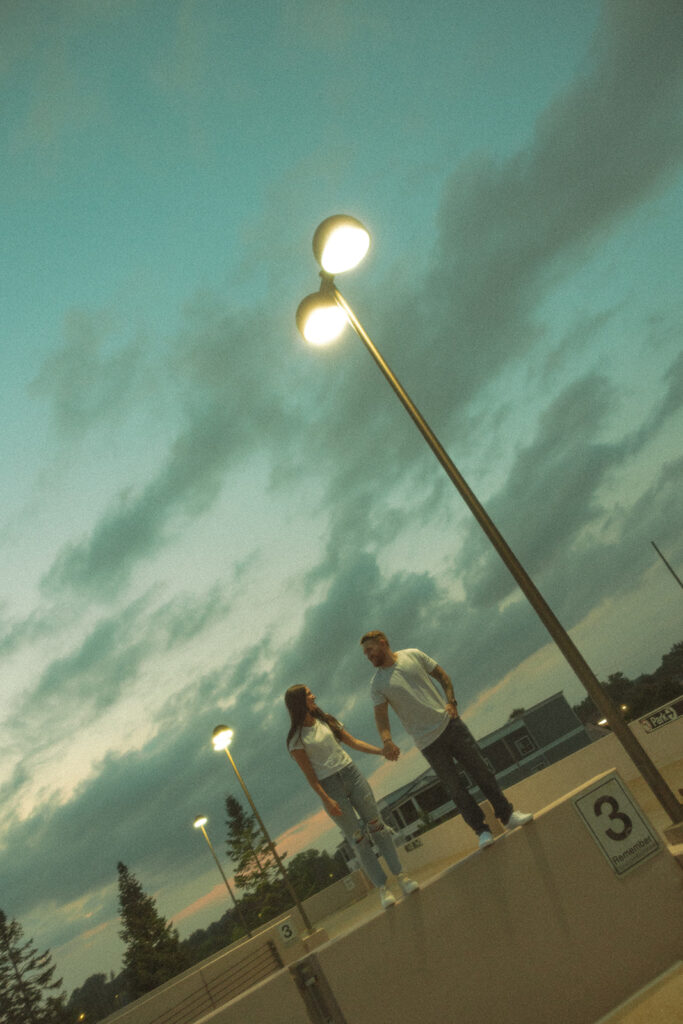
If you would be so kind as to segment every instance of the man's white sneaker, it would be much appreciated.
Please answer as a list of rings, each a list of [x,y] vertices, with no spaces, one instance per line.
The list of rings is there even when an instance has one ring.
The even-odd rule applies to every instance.
[[[505,828],[509,831],[529,823],[533,818],[533,813],[525,813],[517,811],[513,811],[508,821],[505,825]]]
[[[483,849],[493,844],[494,840],[492,835],[490,831],[486,830],[479,834],[478,838],[479,848]]]
[[[386,909],[394,905],[396,902],[395,898],[392,893],[388,890],[386,886],[379,886],[380,902],[383,909]]]
[[[403,872],[402,872],[396,876],[403,893],[407,895],[419,890],[419,884],[415,881],[411,879]]]

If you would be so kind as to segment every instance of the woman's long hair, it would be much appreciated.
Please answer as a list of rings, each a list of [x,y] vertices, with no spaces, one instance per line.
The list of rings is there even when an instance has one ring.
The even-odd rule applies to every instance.
[[[291,739],[298,733],[297,740],[301,739],[301,730],[309,712],[306,701],[306,686],[302,684],[297,684],[288,688],[284,697],[286,706],[290,716],[291,724],[287,737],[286,743],[288,750]],[[328,726],[339,741],[344,727],[335,717],[316,707],[309,713],[315,718]]]

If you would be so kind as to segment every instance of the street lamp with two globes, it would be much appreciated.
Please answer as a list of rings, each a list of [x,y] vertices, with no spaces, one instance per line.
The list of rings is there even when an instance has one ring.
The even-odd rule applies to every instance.
[[[602,687],[591,669],[425,420],[375,346],[353,311],[335,285],[334,275],[354,268],[365,257],[371,238],[363,225],[353,217],[335,215],[324,220],[315,231],[313,238],[313,253],[321,268],[319,290],[303,299],[296,312],[297,325],[305,340],[320,346],[336,339],[348,323],[353,327],[436,457],[576,675],[604,717],[664,809],[674,823],[683,822],[683,807]]]

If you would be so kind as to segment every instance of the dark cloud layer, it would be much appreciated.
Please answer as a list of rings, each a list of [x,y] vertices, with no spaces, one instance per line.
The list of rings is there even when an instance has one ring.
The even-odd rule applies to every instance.
[[[123,411],[137,404],[141,396],[140,387],[144,354],[143,338],[138,337],[119,345],[112,344],[108,336],[114,333],[112,324],[103,317],[98,319],[92,314],[73,310],[66,317],[63,345],[46,359],[32,386],[33,393],[47,398],[52,407],[55,421],[61,429],[71,434],[80,435],[93,424],[119,420]]]
[[[633,5],[607,5],[605,24],[596,45],[596,68],[559,98],[544,115],[529,148],[497,166],[478,156],[456,173],[444,201],[433,271],[407,303],[400,304],[400,321],[386,311],[382,314],[411,380],[428,381],[429,406],[458,418],[490,376],[530,349],[540,337],[532,313],[547,291],[628,211],[669,180],[681,158],[682,77],[677,45],[682,11],[674,5]],[[201,514],[218,495],[226,469],[256,450],[282,456],[286,465],[305,444],[309,463],[324,459],[329,478],[327,497],[332,504],[340,497],[361,499],[355,481],[371,475],[375,488],[406,477],[421,445],[403,428],[393,429],[398,410],[386,413],[385,385],[375,369],[350,356],[344,366],[323,366],[334,382],[317,405],[323,384],[313,385],[307,410],[292,406],[285,383],[292,379],[274,318],[225,315],[215,305],[198,303],[188,310],[188,324],[173,371],[182,375],[188,419],[156,477],[137,495],[116,501],[87,539],[63,549],[44,579],[47,593],[73,588],[110,598],[126,584],[137,563],[158,552],[185,517]],[[422,364],[423,347],[430,352],[428,375]],[[254,348],[253,338],[268,339]],[[413,343],[427,333],[425,345]],[[305,381],[311,387],[310,366]]]
[[[443,308],[443,322],[457,325],[458,349],[476,353],[476,375],[494,373],[513,353],[517,355],[534,340],[534,323],[529,317],[544,293],[568,267],[565,261],[590,256],[590,243],[613,228],[624,214],[668,182],[678,170],[683,152],[682,117],[683,82],[677,40],[683,28],[683,12],[677,4],[613,3],[605,6],[605,22],[595,47],[596,67],[550,106],[540,120],[530,147],[498,166],[481,157],[455,175],[443,211],[437,266],[429,286],[430,308]],[[457,391],[472,385],[471,372],[458,375]]]

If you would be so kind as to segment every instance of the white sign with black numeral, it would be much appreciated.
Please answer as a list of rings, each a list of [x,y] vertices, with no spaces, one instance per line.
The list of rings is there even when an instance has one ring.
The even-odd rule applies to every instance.
[[[597,843],[617,875],[623,875],[661,849],[661,843],[650,823],[635,803],[631,795],[620,778],[615,774],[603,779],[589,790],[574,798],[574,805]]]
[[[278,931],[282,942],[286,944],[290,943],[296,940],[298,936],[290,917],[278,925]]]

